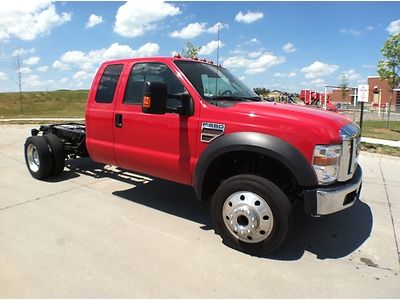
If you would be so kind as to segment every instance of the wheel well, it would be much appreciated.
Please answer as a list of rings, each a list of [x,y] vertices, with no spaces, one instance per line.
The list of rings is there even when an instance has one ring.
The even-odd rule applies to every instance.
[[[267,179],[278,185],[285,193],[289,198],[291,202],[294,202],[301,190],[299,185],[291,171],[282,163],[279,161],[263,154],[246,151],[235,151],[233,152],[226,153],[214,159],[206,171],[201,189],[202,189],[202,200],[206,201],[210,200],[212,196],[220,184],[225,180],[233,176],[241,174],[251,174],[258,175]]]

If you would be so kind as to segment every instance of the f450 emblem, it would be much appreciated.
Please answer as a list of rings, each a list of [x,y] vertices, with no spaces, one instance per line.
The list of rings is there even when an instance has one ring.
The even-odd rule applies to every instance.
[[[208,143],[220,136],[224,134],[225,128],[225,124],[213,123],[208,122],[204,122],[202,123],[201,132],[201,142]]]

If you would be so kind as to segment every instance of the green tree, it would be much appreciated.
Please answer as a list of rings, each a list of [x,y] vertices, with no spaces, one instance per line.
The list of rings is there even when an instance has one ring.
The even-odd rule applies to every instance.
[[[184,57],[191,58],[197,56],[200,49],[200,47],[198,47],[194,46],[191,42],[187,42],[185,47],[186,48],[182,49],[182,56]]]
[[[390,95],[388,114],[386,127],[388,128],[391,108],[393,97],[393,92],[396,87],[400,85],[400,33],[390,36],[385,42],[381,52],[385,59],[380,60],[377,67],[380,78],[388,81]]]
[[[340,90],[341,88],[342,101],[344,102],[346,99],[347,94],[349,87],[349,82],[345,74],[342,74],[340,83],[339,84]]]

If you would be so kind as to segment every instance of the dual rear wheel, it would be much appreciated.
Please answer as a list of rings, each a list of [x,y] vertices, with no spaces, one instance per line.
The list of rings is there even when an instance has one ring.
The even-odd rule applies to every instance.
[[[41,136],[32,136],[27,138],[24,147],[24,152],[26,164],[31,175],[37,179],[42,180],[52,176],[57,176],[63,171],[65,164],[65,156],[63,144],[58,137],[52,134],[48,134]]]

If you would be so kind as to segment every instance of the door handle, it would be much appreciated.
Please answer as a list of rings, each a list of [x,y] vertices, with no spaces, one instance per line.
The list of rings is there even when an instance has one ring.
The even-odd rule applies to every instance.
[[[117,128],[121,128],[123,124],[123,115],[118,113],[116,114],[115,115],[115,125]]]

